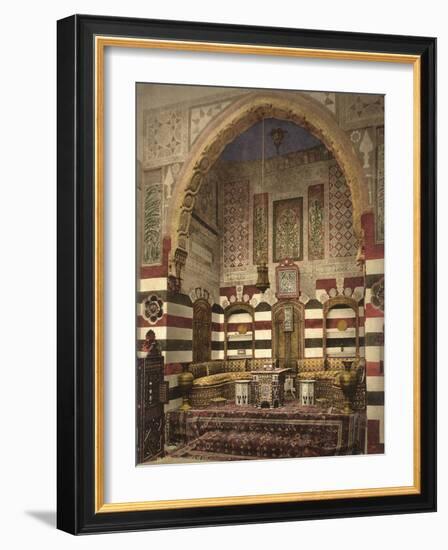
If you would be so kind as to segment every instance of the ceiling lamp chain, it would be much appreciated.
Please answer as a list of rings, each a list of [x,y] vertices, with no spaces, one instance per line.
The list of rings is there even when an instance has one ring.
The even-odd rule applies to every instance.
[[[268,267],[267,263],[261,257],[261,261],[257,264],[257,278],[256,287],[263,293],[270,287]],[[262,149],[261,176],[261,193],[264,189],[265,147],[265,120],[263,117],[262,124]]]

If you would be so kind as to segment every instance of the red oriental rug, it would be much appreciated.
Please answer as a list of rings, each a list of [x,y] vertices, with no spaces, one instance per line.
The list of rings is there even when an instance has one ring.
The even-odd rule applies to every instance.
[[[177,449],[169,456],[180,458],[191,458],[195,460],[231,460],[345,455],[350,454],[361,454],[364,445],[365,427],[365,414],[357,412],[350,414],[325,411],[316,407],[301,407],[294,402],[284,407],[273,409],[244,408],[233,405],[203,409],[192,409],[186,412],[174,411],[167,412],[167,443],[177,445]]]

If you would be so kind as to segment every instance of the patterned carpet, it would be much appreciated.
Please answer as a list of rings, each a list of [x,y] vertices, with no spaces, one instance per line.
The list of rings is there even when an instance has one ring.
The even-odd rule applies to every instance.
[[[177,447],[170,453],[170,457],[196,460],[228,460],[307,457],[358,454],[362,452],[365,430],[365,417],[363,413],[344,414],[340,412],[325,411],[316,407],[300,407],[296,401],[277,409],[257,409],[252,407],[244,408],[233,405],[203,409],[193,409],[187,412],[171,411],[167,414],[167,443]]]

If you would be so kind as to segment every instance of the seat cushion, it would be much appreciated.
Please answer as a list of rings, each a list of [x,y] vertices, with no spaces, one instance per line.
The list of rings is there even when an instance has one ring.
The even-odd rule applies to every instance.
[[[215,374],[219,372],[224,372],[223,368],[224,362],[221,360],[214,361],[210,361],[197,363],[193,363],[189,365],[188,369],[193,375],[195,379],[207,376],[210,374]],[[213,372],[210,372],[212,368]]]
[[[239,371],[237,372],[232,372],[220,373],[199,378],[193,381],[193,388],[215,385],[242,379],[247,380],[251,380],[253,376],[249,373]]]
[[[328,357],[327,360],[327,365],[330,370],[344,370],[344,361],[355,361],[355,357],[339,358],[341,357]]]

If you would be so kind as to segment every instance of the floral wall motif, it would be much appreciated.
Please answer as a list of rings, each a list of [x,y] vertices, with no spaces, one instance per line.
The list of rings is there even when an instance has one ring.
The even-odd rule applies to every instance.
[[[162,218],[163,196],[163,188],[162,184],[155,184],[151,185],[146,185],[143,190],[142,202],[143,206],[142,263],[146,265],[152,265],[161,263],[162,257]]]
[[[325,233],[324,224],[324,184],[310,185],[308,191],[308,260],[314,260],[323,259],[325,254],[325,248],[324,237]]]
[[[163,308],[163,300],[156,295],[152,295],[146,299],[144,303],[144,316],[150,324],[156,324],[158,320],[162,318],[164,313]]]
[[[258,265],[259,264],[268,262],[268,216],[269,212],[268,207],[268,193],[259,193],[254,195],[253,216],[253,263]]]
[[[303,197],[274,201],[273,206],[273,251],[274,261],[278,262],[286,258],[297,260],[303,260]]]
[[[276,283],[277,293],[276,295],[278,299],[291,298],[298,298],[300,291],[300,275],[298,266],[290,259],[287,258],[276,267]]]
[[[179,108],[172,108],[161,110],[147,110],[144,114],[144,161],[145,167],[158,166],[182,161],[187,151],[186,141],[187,125],[184,111]]]

